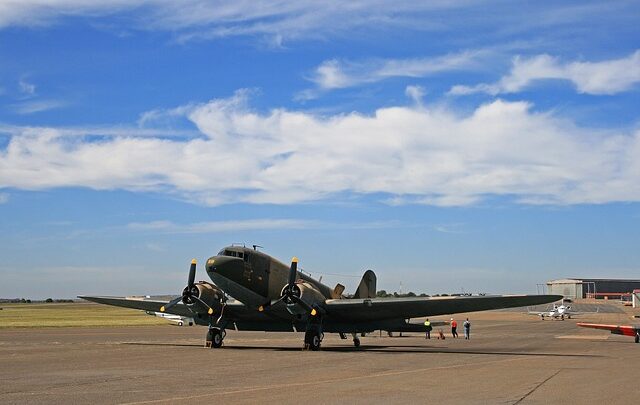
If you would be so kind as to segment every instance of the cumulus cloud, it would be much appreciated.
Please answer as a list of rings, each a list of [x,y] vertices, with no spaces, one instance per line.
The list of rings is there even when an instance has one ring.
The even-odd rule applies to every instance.
[[[509,74],[500,79],[497,83],[489,84],[483,83],[473,86],[458,85],[451,88],[449,95],[464,95],[482,92],[494,95],[505,93],[515,93],[523,90],[532,85],[537,81],[551,79],[571,81],[578,92],[597,95],[618,93],[632,89],[640,80],[640,49],[628,56],[618,59],[595,62],[578,62],[562,63],[556,58],[545,54],[528,58],[516,57],[513,61],[513,65]]]
[[[87,187],[95,189],[121,189],[166,193],[201,204],[215,205],[239,202],[285,204],[331,199],[341,195],[375,195],[392,203],[413,203],[446,206],[476,205],[488,196],[504,196],[526,204],[568,204],[640,201],[640,130],[605,131],[579,127],[550,113],[533,112],[529,103],[497,100],[480,106],[469,114],[461,115],[448,107],[400,106],[379,109],[370,115],[356,113],[322,116],[303,111],[276,109],[266,112],[252,111],[247,98],[249,93],[241,91],[231,98],[214,100],[184,109],[185,117],[197,127],[202,136],[195,138],[178,138],[121,136],[101,137],[66,136],[56,128],[13,128],[8,144],[0,152],[0,186],[34,190],[61,187]]]

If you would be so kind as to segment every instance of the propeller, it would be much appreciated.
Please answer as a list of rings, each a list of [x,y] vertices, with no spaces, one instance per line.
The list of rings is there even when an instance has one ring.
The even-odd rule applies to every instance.
[[[160,312],[165,312],[167,311],[181,301],[188,306],[195,304],[197,302],[207,309],[207,314],[212,315],[214,310],[209,305],[199,298],[200,292],[195,284],[194,285],[197,261],[193,259],[190,266],[187,286],[184,289],[181,296],[174,299],[160,308]]]
[[[300,289],[295,284],[297,276],[297,267],[298,261],[297,257],[293,257],[291,261],[290,269],[288,277],[288,281],[282,291],[281,297],[277,300],[268,302],[259,306],[257,311],[262,312],[266,310],[270,307],[282,301],[283,301],[287,304],[293,304],[295,300],[291,298],[296,292],[299,298],[300,293]]]
[[[287,305],[296,304],[300,305],[303,308],[312,316],[316,316],[320,312],[322,312],[320,308],[312,307],[299,297],[301,297],[301,288],[296,284],[298,259],[297,257],[293,257],[291,261],[288,282],[283,289],[280,298],[274,301],[263,304],[258,307],[258,311],[262,312],[266,310],[270,307],[282,301]]]

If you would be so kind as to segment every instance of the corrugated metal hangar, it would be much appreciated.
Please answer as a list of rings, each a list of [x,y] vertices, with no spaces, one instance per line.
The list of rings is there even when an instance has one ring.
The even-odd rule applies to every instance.
[[[562,295],[568,298],[617,298],[623,295],[630,296],[633,291],[640,288],[640,280],[616,279],[599,279],[577,278],[553,280],[547,282],[547,293]]]

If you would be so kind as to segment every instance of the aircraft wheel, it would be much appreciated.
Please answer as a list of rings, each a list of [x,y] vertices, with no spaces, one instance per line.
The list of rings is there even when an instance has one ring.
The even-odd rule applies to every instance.
[[[207,340],[207,347],[215,348],[219,348],[221,347],[223,342],[224,336],[221,330],[217,328],[212,328],[208,330],[206,342]]]
[[[316,351],[320,349],[321,342],[321,338],[320,334],[315,331],[307,331],[305,334],[305,346],[309,349],[313,351]]]
[[[356,348],[359,347],[360,347],[361,341],[360,343],[360,339],[356,337],[356,338],[353,339],[353,343]]]
[[[640,343],[640,332],[636,333],[635,339],[635,343]]]

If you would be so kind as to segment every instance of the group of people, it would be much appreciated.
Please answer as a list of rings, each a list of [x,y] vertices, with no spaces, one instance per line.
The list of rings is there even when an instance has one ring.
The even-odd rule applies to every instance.
[[[471,323],[467,317],[463,324],[464,332],[464,336],[466,340],[470,339],[470,329]],[[453,318],[451,318],[450,323],[451,329],[451,333],[453,338],[458,338],[457,327],[458,326],[457,321]],[[424,322],[426,333],[425,339],[431,339],[431,332],[433,328],[428,318]],[[445,338],[443,333],[440,329],[438,338],[443,339]]]

